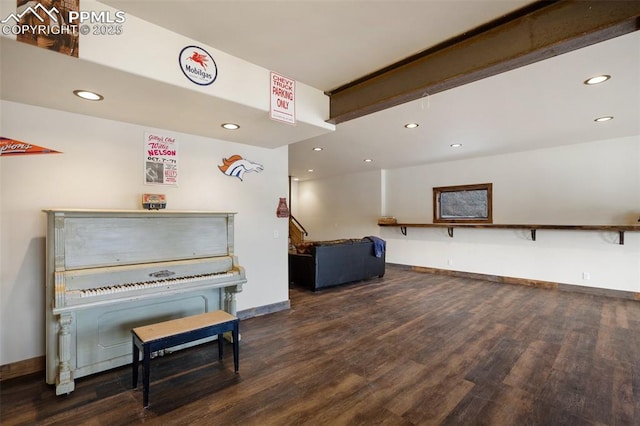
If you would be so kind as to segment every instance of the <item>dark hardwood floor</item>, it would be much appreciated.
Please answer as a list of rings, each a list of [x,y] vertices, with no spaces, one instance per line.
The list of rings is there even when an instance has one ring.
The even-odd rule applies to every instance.
[[[132,391],[130,366],[76,380],[76,391],[58,398],[41,373],[0,383],[0,424],[120,425],[142,423],[152,424],[333,425],[640,425],[640,303],[636,301],[510,285],[414,272],[391,266],[385,277],[314,293],[295,287],[290,292],[292,309],[241,321],[240,374],[234,374],[231,345],[226,343],[223,363],[218,363],[215,343],[180,351],[152,360],[150,407],[143,410],[141,387]]]

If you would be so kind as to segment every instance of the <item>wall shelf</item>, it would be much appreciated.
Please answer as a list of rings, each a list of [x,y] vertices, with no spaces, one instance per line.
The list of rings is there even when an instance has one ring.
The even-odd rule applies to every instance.
[[[522,229],[530,231],[532,241],[536,241],[536,234],[537,230],[564,230],[587,231],[594,231],[617,232],[619,236],[619,244],[624,245],[624,232],[640,232],[640,225],[550,225],[518,224],[489,224],[467,223],[385,223],[377,224],[382,227],[399,227],[402,234],[407,236],[407,228],[447,228],[448,235],[453,238],[454,232],[454,228],[473,228],[496,229]]]

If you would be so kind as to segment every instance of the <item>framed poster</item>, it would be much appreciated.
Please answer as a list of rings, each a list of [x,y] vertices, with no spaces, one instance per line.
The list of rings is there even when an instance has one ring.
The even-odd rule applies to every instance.
[[[144,183],[151,185],[177,185],[178,181],[178,141],[173,137],[155,133],[145,132],[144,155]]]

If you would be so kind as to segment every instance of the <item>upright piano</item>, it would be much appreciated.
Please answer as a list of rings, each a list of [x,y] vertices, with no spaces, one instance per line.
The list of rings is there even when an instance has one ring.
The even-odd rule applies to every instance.
[[[46,382],[55,385],[57,395],[73,392],[75,379],[132,362],[130,332],[132,328],[157,322],[220,309],[236,315],[235,297],[246,281],[244,268],[240,266],[234,253],[234,213],[197,211],[79,210],[47,210],[46,285]]]

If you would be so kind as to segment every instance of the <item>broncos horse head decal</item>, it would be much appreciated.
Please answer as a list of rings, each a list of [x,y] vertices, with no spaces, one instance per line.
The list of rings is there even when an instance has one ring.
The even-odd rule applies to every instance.
[[[223,159],[223,165],[217,167],[226,175],[229,176],[233,176],[239,178],[242,182],[243,178],[243,175],[248,172],[260,172],[264,169],[262,165],[245,159],[238,155],[234,155],[230,157]]]

